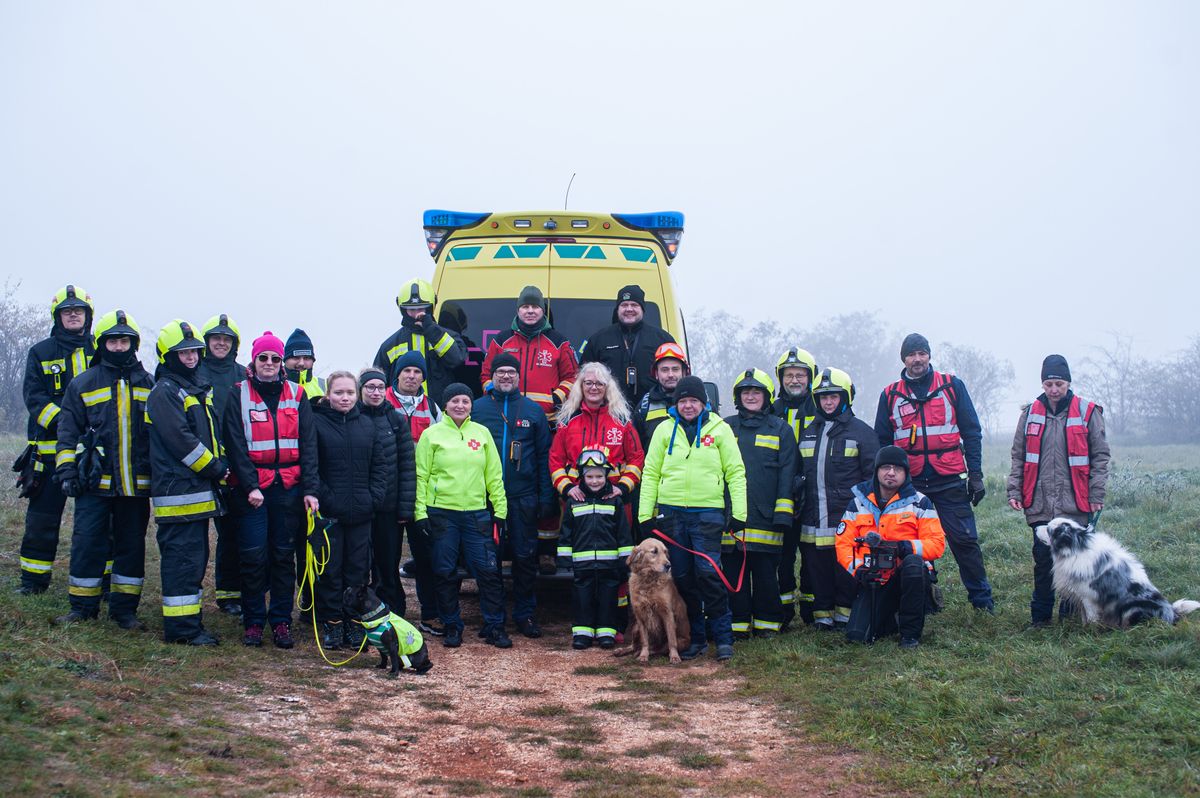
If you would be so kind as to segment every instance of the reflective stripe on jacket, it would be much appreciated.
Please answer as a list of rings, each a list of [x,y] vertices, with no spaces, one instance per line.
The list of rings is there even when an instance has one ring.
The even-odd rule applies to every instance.
[[[673,423],[660,425],[654,433],[646,458],[637,519],[643,523],[653,517],[659,505],[691,509],[704,508],[725,509],[727,488],[733,518],[745,522],[747,515],[746,473],[736,436],[725,421],[706,411],[697,420],[697,430],[693,442],[689,440],[672,408]]]
[[[210,389],[165,371],[150,393],[146,410],[150,426],[150,449],[152,480],[151,503],[157,523],[178,523],[223,515],[213,485],[223,476],[225,469],[215,413]]]
[[[620,497],[606,499],[586,494],[583,502],[567,499],[556,554],[560,557],[570,557],[575,570],[592,570],[617,567],[633,550],[632,532]]]
[[[269,407],[254,387],[251,379],[239,382],[241,419],[250,462],[257,468],[258,488],[265,489],[273,484],[278,472],[284,488],[291,488],[299,482],[301,470],[300,463],[300,402],[307,398],[302,387],[289,380],[284,382],[276,413],[272,414]]]
[[[549,458],[551,480],[556,491],[563,495],[579,481],[575,463],[586,448],[604,451],[609,462],[620,470],[609,476],[611,480],[628,495],[641,480],[644,461],[644,453],[631,421],[621,425],[609,413],[607,404],[594,409],[584,403],[566,425],[559,428],[552,443]]]
[[[878,506],[873,478],[854,486],[853,495],[836,533],[836,551],[839,564],[852,575],[862,563],[867,549],[865,544],[856,544],[854,539],[864,537],[871,531],[877,531],[885,541],[910,541],[914,552],[930,563],[941,557],[945,548],[945,535],[932,500],[916,490],[909,479],[882,509]]]
[[[893,443],[908,453],[911,477],[920,475],[928,461],[936,473],[942,475],[958,475],[967,471],[957,419],[956,400],[951,375],[934,371],[928,391],[924,397],[917,398],[903,377],[885,389],[893,434]]]
[[[852,496],[853,486],[872,477],[874,459],[879,447],[874,430],[848,408],[830,421],[819,415],[803,434],[799,446],[805,477],[805,498],[800,516],[800,541],[823,547],[833,547],[836,529]]]
[[[73,347],[56,336],[69,337],[58,328],[55,333],[31,347],[28,354],[23,385],[23,399],[29,414],[27,429],[27,441],[34,446],[41,462],[53,462],[56,452],[58,418],[66,390],[73,379],[85,371],[94,352],[90,336],[84,336],[84,346]]]
[[[428,429],[417,443],[416,452],[417,487],[414,520],[426,520],[429,507],[461,511],[482,511],[490,500],[495,518],[507,518],[507,502],[503,484],[502,469],[496,446],[487,428],[467,418],[460,428],[449,415],[443,415],[442,420]]]
[[[1090,463],[1087,425],[1097,405],[1073,395],[1068,405],[1065,427],[1065,438],[1070,479],[1077,508],[1083,513],[1090,513],[1089,494]],[[1025,460],[1023,472],[1022,503],[1027,506],[1032,504],[1040,466],[1041,440],[1046,423],[1047,409],[1039,397],[1031,405],[1025,422]]]
[[[737,440],[745,471],[747,498],[747,515],[744,533],[745,548],[750,551],[778,551],[783,544],[783,535],[778,528],[792,526],[794,510],[793,486],[797,465],[797,448],[789,424],[783,419],[767,413],[752,413],[742,410],[725,419]],[[726,531],[721,545],[733,547],[735,538]]]
[[[549,419],[555,414],[557,405],[564,401],[569,393],[578,371],[578,362],[569,341],[547,324],[544,330],[530,337],[517,330],[510,330],[505,334],[491,339],[481,372],[481,380],[485,393],[491,389],[492,361],[501,352],[512,354],[521,363],[518,386],[522,394],[538,404]]]

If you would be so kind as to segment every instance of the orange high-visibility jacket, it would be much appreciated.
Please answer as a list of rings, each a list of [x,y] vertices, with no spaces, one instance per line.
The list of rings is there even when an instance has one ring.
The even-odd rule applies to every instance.
[[[928,563],[941,557],[945,549],[945,536],[936,510],[931,500],[912,486],[908,480],[885,507],[880,508],[876,499],[874,478],[858,484],[853,489],[853,495],[835,535],[836,552],[839,564],[852,575],[862,563],[867,550],[866,544],[856,544],[854,539],[864,537],[874,529],[886,541],[911,541],[914,553],[921,555]]]

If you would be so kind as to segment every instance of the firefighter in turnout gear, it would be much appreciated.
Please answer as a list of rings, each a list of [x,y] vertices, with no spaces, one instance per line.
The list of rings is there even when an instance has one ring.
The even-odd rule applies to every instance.
[[[466,361],[466,349],[460,337],[434,322],[433,309],[437,299],[432,286],[422,279],[411,279],[404,283],[395,301],[403,315],[401,327],[381,344],[373,364],[389,375],[389,382],[394,382],[397,375],[394,365],[401,356],[408,352],[419,352],[426,361],[425,393],[439,400],[443,391],[453,380],[453,371]]]
[[[762,637],[774,637],[782,627],[783,609],[779,594],[778,571],[784,536],[792,529],[794,514],[793,486],[797,465],[797,448],[790,427],[784,420],[770,413],[769,402],[774,389],[774,383],[767,374],[757,369],[747,369],[733,385],[734,403],[738,413],[725,418],[737,439],[746,474],[747,508],[746,527],[738,538],[726,532],[722,542],[722,564],[727,580],[735,585],[744,568],[745,581],[741,590],[730,594],[734,639],[747,639],[752,634]]]
[[[104,314],[95,325],[95,352],[91,367],[72,381],[66,391],[59,420],[55,475],[65,495],[76,497],[69,581],[70,612],[56,619],[61,625],[98,617],[103,578],[110,545],[110,530],[113,550],[109,615],[123,629],[143,628],[136,616],[144,579],[145,535],[149,517],[150,474],[149,443],[145,407],[153,382],[136,357],[141,334],[134,318],[121,309]]]
[[[237,362],[240,339],[240,331],[235,321],[227,314],[222,313],[210,318],[203,326],[202,335],[207,348],[197,370],[197,382],[209,386],[218,427],[223,417],[232,386],[246,378],[246,368]],[[214,566],[217,605],[222,612],[235,616],[241,616],[240,562],[236,519],[227,515],[212,518],[217,531],[216,556]]]
[[[879,448],[873,429],[853,414],[852,407],[855,391],[850,375],[837,368],[825,368],[820,372],[812,392],[816,405],[816,419],[805,429],[799,442],[805,493],[800,516],[802,584],[811,585],[813,622],[818,629],[827,631],[848,623],[855,590],[853,580],[836,566],[835,534],[855,485],[871,478],[875,456]]]
[[[20,554],[21,580],[17,592],[24,595],[40,594],[48,588],[58,544],[59,534],[66,497],[52,481],[55,474],[55,458],[60,409],[69,384],[86,369],[95,349],[91,336],[93,309],[91,298],[81,286],[66,285],[53,296],[50,303],[52,328],[49,336],[29,349],[23,386],[23,397],[29,413],[27,432],[28,448],[19,463],[21,494],[29,499]]]
[[[612,496],[608,478],[611,467],[603,450],[589,449],[581,453],[576,465],[583,499],[567,498],[557,553],[564,567],[569,564],[574,571],[572,645],[575,650],[587,649],[595,642],[603,649],[614,648],[616,640],[616,610],[619,585],[627,578],[625,560],[633,551],[631,528],[620,496]]]
[[[648,392],[643,395],[635,409],[633,423],[644,450],[648,445],[656,427],[668,418],[668,410],[674,406],[674,390],[680,380],[690,373],[689,363],[682,347],[678,343],[670,342],[660,345],[654,355],[654,364],[652,373],[655,383]]]
[[[158,378],[145,407],[150,424],[151,492],[160,556],[164,641],[199,646],[216,644],[218,639],[204,628],[201,614],[202,584],[208,561],[208,520],[224,514],[222,495],[228,475],[219,436],[219,425],[213,404],[211,387],[198,381],[198,368],[206,346],[195,326],[176,318],[163,327],[157,339]]]
[[[909,460],[909,475],[915,487],[930,499],[937,508],[947,541],[958,565],[962,582],[975,609],[989,613],[994,611],[992,590],[988,580],[972,507],[982,501],[985,491],[982,467],[982,428],[971,398],[963,381],[952,374],[934,371],[930,364],[930,344],[923,335],[912,333],[905,338],[901,347],[901,359],[905,366],[899,379],[881,392],[873,428],[881,445],[896,445],[907,453]]]
[[[810,390],[818,369],[815,359],[809,352],[794,346],[782,354],[777,363],[778,393],[772,408],[773,414],[784,419],[790,426],[795,440],[799,441],[806,427],[813,422],[816,415],[815,405]],[[796,615],[798,603],[801,619],[806,623],[813,622],[812,609],[813,595],[811,586],[804,581],[802,572],[800,585],[797,591],[796,560],[802,533],[797,515],[790,531],[784,536],[779,571],[779,582],[784,615],[783,630],[787,629]],[[801,484],[803,469],[798,467],[796,484],[793,493],[797,513],[802,509],[803,489]]]

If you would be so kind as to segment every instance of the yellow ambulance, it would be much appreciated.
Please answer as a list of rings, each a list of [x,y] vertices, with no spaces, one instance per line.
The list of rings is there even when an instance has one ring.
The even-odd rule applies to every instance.
[[[437,297],[436,313],[439,323],[462,333],[469,349],[468,367],[474,369],[474,386],[479,386],[478,371],[491,338],[511,328],[519,293],[525,285],[538,286],[546,297],[550,322],[578,350],[588,336],[613,323],[617,292],[623,285],[638,284],[645,292],[645,322],[665,329],[686,347],[686,335],[669,268],[678,251],[684,225],[684,214],[675,211],[635,214],[554,211],[474,213],[430,209],[422,215],[426,242],[437,267],[432,281]]]

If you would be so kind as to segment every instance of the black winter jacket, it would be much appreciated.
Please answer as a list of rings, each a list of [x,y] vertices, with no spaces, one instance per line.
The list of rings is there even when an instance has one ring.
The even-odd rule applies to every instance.
[[[382,506],[384,510],[392,508],[400,519],[409,520],[413,518],[416,488],[415,449],[409,421],[405,415],[385,401],[381,406],[373,407],[359,403],[359,411],[373,420],[384,443],[384,455],[390,477],[388,490]]]
[[[493,389],[474,402],[470,419],[488,428],[491,433],[501,460],[506,495],[512,498],[536,495],[540,509],[538,515],[549,515],[557,500],[549,476],[549,452],[552,436],[545,413],[538,403],[516,392],[507,397]],[[515,463],[510,455],[513,441],[519,443],[520,457]]]
[[[774,402],[771,409],[772,414],[786,420],[792,430],[793,438],[798,441],[802,436],[804,430],[817,416],[816,406],[811,391],[799,399],[783,393]]]
[[[556,553],[558,557],[571,557],[573,571],[612,569],[620,569],[633,549],[632,531],[620,497],[605,499],[590,493],[584,487],[585,495],[584,502],[567,499]],[[606,484],[604,491],[610,490]]]
[[[36,445],[38,455],[46,464],[54,461],[56,447],[58,418],[65,393],[71,381],[85,371],[95,351],[91,335],[86,333],[75,334],[67,332],[56,322],[50,336],[31,347],[28,354],[23,386],[23,398],[29,413],[27,440]]]
[[[440,401],[444,388],[454,381],[455,370],[466,361],[466,347],[458,334],[435,323],[428,312],[419,326],[415,320],[405,314],[400,328],[381,344],[375,357],[374,365],[388,374],[388,385],[395,385],[397,375],[392,366],[400,356],[411,350],[420,351],[427,363],[426,381],[427,393],[434,401]]]
[[[221,421],[223,432],[221,440],[225,450],[228,465],[237,481],[234,509],[239,512],[247,508],[244,500],[249,492],[258,487],[257,469],[249,458],[249,453],[242,416],[241,395],[241,381],[229,389],[225,412]],[[316,496],[319,489],[317,441],[311,402],[303,401],[299,403],[300,455],[301,472],[299,485],[303,495]],[[276,412],[283,382],[264,383],[251,376],[256,391],[262,396],[273,417]]]
[[[90,493],[105,496],[150,496],[149,430],[145,420],[145,405],[154,381],[137,360],[123,368],[95,358],[97,363],[72,380],[63,398],[62,411],[59,417],[56,464],[62,480],[76,479],[76,446],[89,429],[96,429],[99,448],[103,448],[101,481],[98,488]]]
[[[654,354],[661,344],[675,342],[674,337],[664,330],[647,324],[643,321],[627,329],[618,323],[602,329],[587,339],[580,348],[580,363],[600,362],[608,367],[631,408],[637,407],[640,398],[657,384],[651,373],[654,362]],[[636,384],[630,385],[627,380],[627,370],[631,365],[636,369]]]
[[[668,412],[674,405],[673,394],[662,387],[659,383],[655,382],[653,386],[647,393],[643,395],[633,414],[633,424],[642,444],[643,450],[647,449],[654,431],[660,423],[668,419]]]
[[[218,421],[224,419],[226,406],[229,400],[230,388],[248,377],[248,369],[236,362],[236,348],[223,359],[218,359],[207,353],[201,360],[197,371],[196,382],[201,385],[209,385],[212,389],[212,400]]]
[[[782,528],[792,527],[794,513],[793,484],[797,467],[797,453],[796,442],[786,421],[769,413],[741,411],[725,418],[737,438],[746,473],[747,491],[747,514],[745,534],[746,549],[750,551],[778,552],[783,542]],[[722,545],[733,546],[736,540],[725,534]]]
[[[361,413],[356,406],[344,414],[323,403],[314,406],[314,423],[318,447],[320,488],[317,495],[322,516],[349,524],[369,522],[376,511],[383,508],[392,479],[386,461],[386,441],[373,419]]]
[[[154,516],[157,524],[185,522],[222,515],[224,511],[218,498],[218,482],[227,471],[219,438],[219,428],[209,388],[179,374],[164,370],[149,395],[146,411],[150,424],[151,491]]]
[[[801,513],[801,541],[832,547],[836,530],[848,505],[853,497],[852,491],[855,485],[874,478],[874,460],[879,448],[877,437],[872,427],[856,417],[850,407],[829,421],[819,413],[814,421],[803,433],[799,446],[805,478],[805,499]]]

